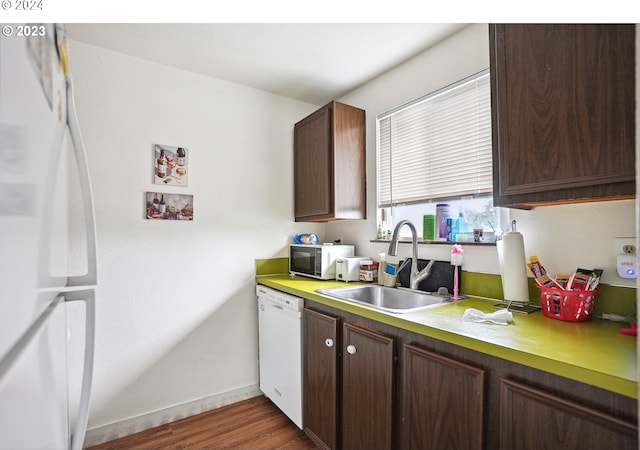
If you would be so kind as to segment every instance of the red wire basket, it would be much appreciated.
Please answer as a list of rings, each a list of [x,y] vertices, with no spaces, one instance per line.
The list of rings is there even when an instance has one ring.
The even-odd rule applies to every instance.
[[[556,319],[565,321],[582,322],[592,320],[596,290],[566,290],[537,286],[541,291],[540,295],[542,312],[545,316]]]

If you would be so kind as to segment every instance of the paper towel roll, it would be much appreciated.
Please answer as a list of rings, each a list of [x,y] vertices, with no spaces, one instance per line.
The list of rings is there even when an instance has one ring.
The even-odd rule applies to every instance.
[[[504,233],[502,239],[496,242],[502,280],[504,300],[525,303],[529,302],[526,261],[524,250],[523,236],[518,232],[512,231]]]

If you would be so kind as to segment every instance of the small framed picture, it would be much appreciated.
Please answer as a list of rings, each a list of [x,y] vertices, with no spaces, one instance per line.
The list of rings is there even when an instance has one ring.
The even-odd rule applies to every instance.
[[[188,186],[188,156],[189,150],[184,147],[178,147],[156,144],[154,144],[153,154],[154,176],[154,184],[173,186],[180,186],[184,187]]]
[[[193,195],[187,194],[179,194],[159,192],[145,192],[146,216],[147,219],[158,220],[181,220],[192,221],[194,216],[193,199]]]

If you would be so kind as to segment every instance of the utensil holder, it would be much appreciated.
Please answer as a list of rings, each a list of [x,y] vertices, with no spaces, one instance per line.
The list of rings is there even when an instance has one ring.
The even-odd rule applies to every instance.
[[[381,273],[379,273],[379,277],[383,278],[382,279],[382,285],[388,287],[396,287],[397,283],[397,275],[391,275],[385,272]]]

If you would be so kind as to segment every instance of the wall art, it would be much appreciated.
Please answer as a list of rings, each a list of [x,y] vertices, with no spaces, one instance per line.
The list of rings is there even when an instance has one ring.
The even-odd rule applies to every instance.
[[[193,199],[193,195],[189,194],[181,194],[158,192],[146,192],[146,218],[154,220],[181,220],[192,221],[194,216]]]
[[[173,186],[188,186],[188,149],[184,147],[178,147],[155,144],[153,149],[154,177],[154,183],[157,184]]]

